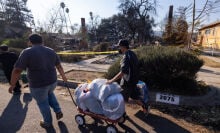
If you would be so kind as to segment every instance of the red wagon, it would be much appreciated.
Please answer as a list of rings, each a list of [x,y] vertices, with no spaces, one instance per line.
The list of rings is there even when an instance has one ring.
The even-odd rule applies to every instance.
[[[125,122],[126,118],[126,113],[125,113],[119,118],[115,120],[110,119],[107,117],[103,115],[93,113],[93,112],[88,111],[84,111],[80,108],[77,105],[74,99],[73,98],[73,97],[69,88],[67,87],[68,90],[72,100],[75,106],[77,107],[79,114],[76,115],[75,118],[76,123],[80,126],[83,126],[85,123],[85,118],[84,118],[86,115],[91,117],[94,118],[102,120],[106,122],[107,123],[106,130],[107,133],[117,133],[118,131],[117,127],[116,129],[116,124],[121,124]]]

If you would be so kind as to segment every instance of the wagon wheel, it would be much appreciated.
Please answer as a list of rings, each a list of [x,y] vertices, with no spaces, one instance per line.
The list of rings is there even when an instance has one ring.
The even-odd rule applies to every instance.
[[[109,133],[117,133],[118,131],[116,127],[112,124],[109,124],[106,129],[106,132]]]
[[[85,119],[83,115],[78,114],[78,115],[75,116],[75,120],[78,125],[81,126],[85,124]]]
[[[122,117],[120,117],[118,122],[119,124],[123,124],[126,120],[126,113],[124,113]]]

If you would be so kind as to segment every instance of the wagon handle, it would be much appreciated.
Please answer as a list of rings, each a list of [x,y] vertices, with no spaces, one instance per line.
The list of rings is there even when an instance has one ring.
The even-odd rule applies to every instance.
[[[72,101],[77,108],[77,105],[75,101],[76,100],[74,100],[69,87],[68,86],[66,82],[64,82],[64,85],[67,89],[71,97]]]

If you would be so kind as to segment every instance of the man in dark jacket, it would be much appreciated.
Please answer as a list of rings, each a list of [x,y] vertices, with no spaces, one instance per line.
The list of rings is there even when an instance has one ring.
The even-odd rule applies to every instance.
[[[0,63],[2,64],[2,68],[7,79],[10,84],[11,75],[14,65],[18,58],[18,56],[14,53],[8,51],[8,46],[3,44],[3,45],[0,46],[0,53],[1,51],[0,58]],[[18,80],[16,83],[16,84],[13,94],[21,94],[21,86]]]
[[[122,93],[123,96],[125,101],[127,102],[129,101],[129,97],[133,99],[139,105],[143,107],[143,111],[144,113],[148,113],[148,110],[146,106],[140,99],[140,93],[138,90],[136,85],[137,85],[139,78],[139,66],[138,59],[135,53],[129,49],[129,44],[128,40],[120,40],[118,44],[120,48],[120,52],[124,54],[122,60],[121,58],[120,67],[120,72],[116,75],[110,80],[107,81],[107,83],[111,83],[118,80],[119,79],[121,79],[120,85],[122,88],[123,89],[121,93]]]

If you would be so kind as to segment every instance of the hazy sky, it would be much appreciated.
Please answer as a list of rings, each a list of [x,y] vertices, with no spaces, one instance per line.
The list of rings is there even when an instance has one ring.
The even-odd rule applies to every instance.
[[[35,20],[36,23],[38,20],[42,22],[46,22],[48,18],[49,14],[52,8],[59,8],[61,2],[64,2],[67,8],[68,6],[69,10],[69,14],[71,21],[72,24],[76,23],[80,24],[80,18],[84,17],[86,19],[86,23],[88,23],[90,16],[89,17],[89,12],[93,12],[94,15],[98,15],[102,18],[107,18],[113,15],[118,13],[119,0],[28,0],[27,4],[29,9],[31,10]],[[174,10],[180,6],[188,6],[191,2],[192,4],[192,0],[158,0],[158,7],[157,9],[158,15],[154,17],[156,22],[158,22],[162,20],[166,15],[168,13],[168,9],[170,5],[174,5]],[[207,18],[207,21],[204,23],[210,23],[220,19],[220,12]],[[203,5],[205,0],[196,0],[197,4],[196,7],[199,8]]]

